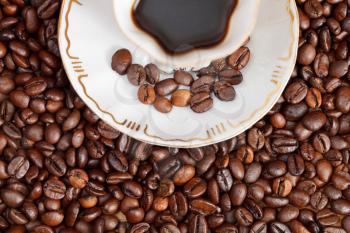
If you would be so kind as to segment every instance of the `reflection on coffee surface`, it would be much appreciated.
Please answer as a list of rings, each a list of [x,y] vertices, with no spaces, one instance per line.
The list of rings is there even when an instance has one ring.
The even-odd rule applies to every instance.
[[[228,30],[230,19],[234,10],[238,0],[140,0],[134,8],[132,12],[132,16],[136,25],[156,39],[167,53],[174,54],[187,52],[195,48],[199,48],[213,46],[223,41]]]

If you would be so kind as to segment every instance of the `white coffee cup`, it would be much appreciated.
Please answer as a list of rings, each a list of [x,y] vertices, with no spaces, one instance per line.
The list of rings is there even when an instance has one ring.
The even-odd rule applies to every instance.
[[[225,57],[239,48],[247,40],[254,29],[257,20],[260,3],[261,0],[239,0],[231,17],[228,31],[225,39],[216,46],[205,48],[198,48],[183,54],[169,55],[152,36],[135,25],[131,13],[133,8],[137,6],[137,0],[114,0],[114,9],[116,21],[122,32],[127,38],[139,48],[146,52],[152,62],[158,65],[161,69],[166,70],[180,69],[193,70],[208,66],[213,60]]]

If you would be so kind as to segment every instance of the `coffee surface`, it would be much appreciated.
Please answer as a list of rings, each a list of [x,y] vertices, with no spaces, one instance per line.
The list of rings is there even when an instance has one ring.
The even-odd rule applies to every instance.
[[[132,12],[132,16],[136,25],[140,28],[148,33],[157,40],[167,53],[182,53],[187,52],[195,48],[214,46],[222,41],[227,33],[230,19],[237,2],[237,0],[148,0],[141,0]]]

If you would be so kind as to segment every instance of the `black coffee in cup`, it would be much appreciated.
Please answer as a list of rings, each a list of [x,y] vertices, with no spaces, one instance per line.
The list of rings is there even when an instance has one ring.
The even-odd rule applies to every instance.
[[[133,8],[132,14],[135,24],[140,28],[145,31],[157,40],[167,53],[174,54],[187,52],[195,48],[214,46],[223,41],[228,30],[230,19],[238,0],[140,0],[137,5]]]

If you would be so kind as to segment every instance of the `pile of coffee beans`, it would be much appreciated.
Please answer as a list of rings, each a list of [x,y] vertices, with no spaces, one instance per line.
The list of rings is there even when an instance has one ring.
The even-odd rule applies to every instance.
[[[226,58],[215,60],[207,67],[201,69],[197,72],[189,72],[182,70],[175,71],[172,78],[167,78],[160,81],[161,72],[155,64],[149,64],[144,67],[138,64],[132,64],[132,56],[129,50],[125,49],[120,49],[115,52],[112,58],[111,66],[114,71],[121,75],[126,75],[130,83],[135,86],[140,86],[138,92],[138,100],[144,104],[153,105],[155,109],[162,113],[168,113],[172,111],[173,106],[180,107],[190,106],[193,111],[197,113],[202,113],[210,110],[213,106],[212,92],[220,101],[234,101],[236,94],[233,86],[242,83],[243,77],[240,71],[248,64],[250,57],[250,52],[249,48],[243,46]],[[193,76],[198,76],[197,80]]]
[[[98,118],[81,100],[70,86],[60,61],[56,34],[60,2],[55,0],[0,0],[0,232],[9,233],[149,233],[345,233],[350,231],[350,78],[349,65],[350,2],[345,0],[297,0],[301,22],[301,29],[299,55],[290,83],[274,108],[251,128],[237,137],[211,146],[189,149],[180,149],[155,146],[134,140],[112,128]]]

